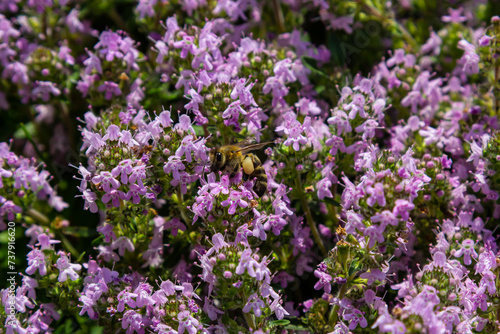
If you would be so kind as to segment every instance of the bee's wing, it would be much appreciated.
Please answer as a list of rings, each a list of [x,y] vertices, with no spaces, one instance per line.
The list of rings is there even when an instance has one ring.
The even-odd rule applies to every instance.
[[[258,144],[255,139],[256,138],[247,138],[245,139],[240,141],[234,144],[232,144],[241,148],[244,148],[251,145]]]
[[[263,142],[265,143],[248,144],[244,146],[239,143],[238,146],[240,146],[240,149],[235,152],[238,152],[245,153],[263,148],[265,146],[274,143],[272,142]],[[243,143],[242,141],[241,143]]]

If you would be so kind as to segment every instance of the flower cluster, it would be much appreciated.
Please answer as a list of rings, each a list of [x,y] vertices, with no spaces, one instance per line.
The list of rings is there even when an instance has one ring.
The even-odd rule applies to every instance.
[[[118,272],[101,266],[94,260],[87,262],[87,275],[84,280],[84,288],[79,298],[80,315],[86,314],[92,319],[97,319],[102,315],[107,314],[112,317],[120,319],[114,324],[117,330],[126,330],[127,333],[142,332],[146,329],[159,333],[182,333],[186,331],[190,333],[207,333],[200,318],[201,310],[197,303],[201,299],[194,291],[194,287],[186,282],[176,286],[171,280],[161,281],[156,289],[139,276],[129,275],[120,276]],[[113,327],[110,320],[108,326]]]
[[[268,268],[269,260],[265,255],[262,259],[247,245],[243,247],[244,243],[226,242],[222,234],[218,233],[212,236],[213,246],[203,254],[199,256],[200,266],[203,271],[201,275],[202,280],[208,283],[209,293],[223,305],[222,310],[216,308],[210,299],[206,299],[204,308],[212,321],[217,320],[221,315],[236,309],[241,309],[247,319],[252,313],[255,317],[250,326],[254,329],[261,328],[265,325],[265,319],[274,313],[279,320],[289,313],[283,308],[280,295],[271,287],[272,273]],[[237,300],[232,299],[236,294],[243,297]]]
[[[457,332],[474,330],[489,332],[494,331],[493,318],[487,314],[488,307],[497,294],[498,258],[498,246],[492,237],[492,232],[484,228],[484,221],[479,217],[474,218],[473,212],[463,212],[453,220],[448,219],[441,222],[441,227],[437,234],[437,242],[431,249],[432,259],[415,276],[415,283],[411,276],[401,283],[393,285],[393,289],[398,290],[398,296],[402,301],[402,305],[398,306],[396,311],[389,313],[386,306],[379,309],[379,317],[374,325],[384,332],[390,331],[394,328],[420,328],[424,331],[440,331]]]
[[[9,143],[1,142],[0,147],[0,230],[6,229],[6,221],[24,221],[20,217],[24,216],[30,210],[36,210],[34,207],[36,202],[46,202],[57,211],[61,211],[69,206],[58,194],[50,184],[52,177],[48,171],[40,168],[34,159],[25,158],[17,155],[9,149]]]
[[[80,282],[80,273],[82,265],[75,263],[71,263],[69,254],[63,251],[59,251],[56,253],[54,245],[61,241],[52,239],[47,233],[39,233],[37,237],[38,242],[27,255],[28,266],[25,271],[27,275],[23,275],[22,284],[16,288],[14,296],[10,294],[8,289],[3,290],[1,303],[4,307],[5,312],[9,313],[9,309],[13,304],[18,316],[12,321],[6,321],[6,330],[13,333],[21,333],[29,331],[37,333],[42,331],[51,330],[50,326],[53,321],[59,320],[60,315],[57,311],[57,306],[53,303],[35,303],[37,293],[37,289],[49,287],[48,295],[55,299],[60,298],[60,292],[64,291],[73,298],[77,298],[77,294],[75,288]]]

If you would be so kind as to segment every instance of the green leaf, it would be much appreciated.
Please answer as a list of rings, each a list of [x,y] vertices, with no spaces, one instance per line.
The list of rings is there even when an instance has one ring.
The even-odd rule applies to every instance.
[[[329,79],[329,76],[319,69],[316,60],[310,57],[306,56],[302,56],[301,59],[302,62],[312,73],[320,76]]]
[[[311,330],[307,327],[301,325],[291,324],[286,326],[285,327],[286,330],[305,331],[307,331]]]
[[[70,226],[64,228],[64,234],[67,235],[79,237],[90,237],[97,234],[95,231],[95,228],[92,232],[89,228],[85,226]]]
[[[355,273],[361,270],[361,266],[362,267],[359,262],[355,260],[351,262],[350,267],[348,272],[348,276],[352,276]]]
[[[270,321],[269,325],[272,327],[283,326],[290,324],[290,321],[285,319],[281,319],[283,320],[278,320]]]
[[[195,131],[196,136],[200,137],[204,137],[205,133],[204,135],[204,130],[202,126],[197,125],[193,125],[193,127]]]
[[[332,58],[335,64],[340,65],[344,65],[346,62],[346,57],[345,46],[343,49],[343,45],[347,43],[341,40],[339,33],[335,32],[331,32],[329,31],[327,35],[327,47],[328,49],[331,53]]]

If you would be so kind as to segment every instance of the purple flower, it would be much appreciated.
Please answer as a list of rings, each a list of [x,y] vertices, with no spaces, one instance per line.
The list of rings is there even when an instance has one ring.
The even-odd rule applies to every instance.
[[[68,276],[73,281],[77,279],[79,277],[76,271],[80,271],[82,266],[79,264],[74,264],[70,263],[69,258],[63,253],[57,261],[55,266],[59,269],[59,273],[58,282],[62,282],[66,281]]]
[[[93,319],[97,319],[97,314],[93,308],[94,304],[95,306],[95,301],[91,298],[88,297],[84,295],[80,295],[79,300],[84,304],[79,306],[82,307],[82,308],[79,314],[80,315],[84,315],[86,312],[90,318]]]
[[[113,187],[114,191],[118,189],[120,185],[119,181],[115,179],[111,173],[106,171],[101,171],[99,175],[97,175],[92,178],[92,182],[96,185],[101,185],[105,192],[109,193]]]
[[[478,64],[480,60],[480,56],[476,52],[475,46],[468,42],[464,38],[458,42],[458,48],[464,50],[464,54],[460,60],[463,65],[462,69],[465,73],[470,75],[475,74],[479,72],[479,66]]]
[[[483,36],[479,38],[478,42],[480,46],[484,47],[489,45],[491,40],[494,38],[487,35],[483,35]]]
[[[371,217],[371,221],[374,222],[379,222],[381,227],[385,228],[385,226],[389,225],[396,226],[398,225],[399,221],[391,211],[385,210],[380,213],[378,213]]]
[[[124,313],[122,320],[122,329],[127,329],[126,333],[131,334],[135,332],[136,331],[139,333],[144,331],[144,325],[141,314],[136,312],[133,310],[129,310]]]
[[[122,160],[116,167],[112,169],[111,174],[114,178],[117,178],[120,174],[121,176],[120,180],[122,184],[127,184],[128,182],[128,175],[133,172],[132,171],[132,166],[133,162],[129,159],[125,159],[127,160]]]
[[[236,268],[235,273],[239,275],[243,275],[245,271],[246,270],[251,277],[256,277],[255,269],[253,268],[258,267],[259,267],[259,263],[252,257],[252,251],[250,248],[246,248],[241,255],[240,260],[237,267]]]
[[[9,221],[13,221],[16,213],[20,213],[22,212],[22,208],[18,206],[11,201],[12,200],[8,200],[4,202],[0,208],[0,216],[5,216],[6,214]]]
[[[174,155],[175,156],[170,156],[164,166],[163,169],[166,174],[172,173],[174,180],[178,180],[180,179],[180,175],[179,171],[182,171],[186,169],[186,168],[182,162],[181,157]]]
[[[486,291],[491,295],[495,295],[496,291],[496,287],[495,283],[496,277],[491,271],[487,271],[483,273],[481,280],[479,284],[480,288],[482,291]]]
[[[343,316],[344,320],[348,321],[349,323],[349,328],[350,330],[354,330],[358,325],[362,328],[365,328],[368,324],[366,318],[364,317],[362,312],[357,309],[351,307],[349,311],[350,312],[345,312]]]
[[[492,269],[496,268],[497,267],[496,262],[496,258],[494,254],[491,250],[486,250],[488,251],[483,251],[479,256],[478,261],[475,267],[476,271],[475,274],[488,272]]]
[[[111,200],[112,201],[112,205],[117,208],[120,207],[120,200],[127,200],[131,199],[129,194],[125,194],[123,191],[119,190],[114,190],[114,189],[109,192],[104,194],[102,198],[102,203],[107,203]]]
[[[35,87],[32,92],[33,96],[40,97],[44,102],[49,101],[51,93],[55,96],[60,96],[61,92],[55,85],[55,83],[48,81],[37,81]]]
[[[139,146],[139,143],[131,137],[133,136],[129,130],[122,130],[121,133],[119,140],[119,143],[127,145],[129,147],[135,146]]]
[[[2,74],[2,77],[6,79],[10,78],[11,82],[21,84],[27,85],[29,83],[29,79],[28,70],[27,66],[19,62],[12,62],[7,65],[4,70]]]
[[[97,228],[97,231],[103,234],[105,242],[111,242],[111,241],[116,239],[116,235],[113,230],[113,228],[114,228],[112,224],[103,224]]]
[[[179,218],[175,217],[170,220],[165,222],[164,224],[164,228],[167,229],[171,230],[171,234],[174,236],[177,236],[179,230],[180,231],[186,231],[186,226],[182,223],[181,222]]]
[[[273,300],[273,301],[269,307],[270,307],[271,311],[273,311],[278,319],[280,320],[284,318],[284,316],[289,315],[291,315],[290,314],[282,305],[281,299],[277,298]]]
[[[480,146],[475,142],[477,141],[472,141],[470,144],[470,148],[471,154],[467,160],[467,162],[473,162],[474,166],[478,166],[480,161],[483,157],[483,150],[485,150],[488,144],[490,137],[486,134],[481,137],[482,141],[482,145]]]
[[[379,226],[375,225],[370,225],[372,226],[367,227],[363,233],[364,235],[369,237],[369,240],[368,247],[371,248],[375,245],[375,242],[378,242],[379,244],[383,243],[385,239],[382,232],[383,232],[383,228]]]
[[[289,282],[293,282],[295,280],[293,276],[289,274],[285,271],[281,271],[276,275],[274,276],[273,281],[274,283],[278,283],[284,288],[286,288],[287,287]]]
[[[135,184],[131,184],[130,186],[130,190],[129,191],[124,198],[124,199],[129,200],[130,198],[132,199],[132,203],[137,204],[139,204],[142,196],[146,195],[147,191],[147,188],[142,188],[139,186]]]
[[[275,131],[280,132],[282,131],[289,137],[285,140],[284,145],[289,146],[293,146],[294,150],[299,151],[300,147],[299,144],[304,145],[308,143],[308,141],[306,137],[302,135],[303,130],[304,130],[302,125],[296,118],[296,114],[292,112],[288,112],[283,116],[283,120],[280,126],[277,127]]]
[[[328,197],[332,198],[333,196],[330,189],[332,187],[332,183],[327,176],[324,178],[317,182],[317,195],[320,200],[325,199],[323,198]]]
[[[133,167],[129,177],[129,183],[132,184],[136,183],[140,188],[144,188],[144,185],[142,180],[146,178],[146,166],[144,165],[138,165],[134,167]]]
[[[261,300],[257,294],[254,294],[249,297],[247,302],[243,308],[243,312],[248,313],[253,310],[253,312],[256,317],[260,317],[262,315],[262,311],[261,309],[265,307],[265,303]]]
[[[395,217],[400,216],[403,220],[407,221],[409,218],[409,211],[413,210],[415,207],[415,205],[407,200],[400,199],[396,200],[395,205],[393,209],[393,213]]]
[[[187,57],[189,52],[190,53],[195,56],[197,52],[197,48],[194,42],[194,37],[189,35],[185,34],[182,40],[174,42],[173,44],[174,48],[178,49],[182,49],[180,55],[181,58],[183,59]]]
[[[315,276],[320,280],[314,285],[314,289],[317,290],[324,289],[325,294],[326,293],[330,293],[331,291],[331,286],[332,276],[327,273],[320,268],[321,269],[316,269],[314,272],[314,276]]]
[[[120,129],[117,125],[113,124],[112,124],[107,128],[106,133],[102,139],[102,140],[107,141],[116,141],[120,138],[121,132],[120,134]]]
[[[36,271],[38,269],[40,275],[43,276],[47,274],[47,269],[45,260],[45,256],[43,252],[36,248],[35,247],[32,251],[27,254],[28,264],[28,268],[26,269],[26,273],[30,275],[33,275]]]
[[[386,274],[380,271],[381,270],[377,268],[373,268],[369,271],[371,272],[366,272],[361,274],[360,277],[364,279],[367,279],[367,285],[371,285],[372,284],[376,281],[378,281],[382,283],[386,278]]]
[[[95,213],[98,211],[98,207],[96,203],[97,197],[97,195],[93,192],[87,189],[83,189],[79,187],[78,188],[81,192],[82,190],[82,197],[85,201],[84,206],[84,210],[90,209],[90,212]]]
[[[327,119],[328,124],[335,126],[336,126],[337,130],[337,136],[340,136],[344,133],[351,133],[352,129],[348,116],[344,111],[339,109],[335,109],[333,113],[333,116]]]
[[[249,192],[242,189],[242,191],[232,190],[230,192],[228,199],[225,200],[221,202],[221,205],[225,207],[229,206],[228,210],[228,214],[232,215],[235,214],[237,208],[239,207],[244,208],[248,207],[249,203],[243,199],[246,198],[252,199],[252,197],[251,193],[248,195]]]
[[[123,54],[119,48],[122,39],[117,33],[109,31],[103,31],[99,37],[100,41],[93,47],[96,49],[102,49],[98,51],[103,55],[105,55],[107,61],[111,62],[115,58],[123,58]]]
[[[107,100],[111,100],[113,96],[113,95],[118,96],[122,94],[122,92],[117,83],[106,81],[98,87],[98,91],[101,92],[105,92],[105,99]]]
[[[189,175],[189,174],[185,172],[181,172],[180,175],[179,179],[174,179],[169,183],[174,187],[180,185],[182,195],[187,193],[187,185],[192,183],[193,181],[197,179],[197,175]]]
[[[380,327],[380,330],[386,333],[388,332],[392,334],[405,334],[407,331],[405,324],[399,320],[394,320],[393,322],[387,323]]]
[[[89,55],[89,58],[82,63],[86,66],[85,70],[85,74],[90,75],[91,75],[93,71],[98,72],[96,73],[102,74],[102,70],[101,61],[96,55],[88,51],[87,51]]]
[[[107,245],[106,246],[102,245],[97,246],[97,250],[99,250],[98,258],[102,258],[105,260],[104,261],[108,262],[112,260],[116,262],[120,260],[120,257],[112,250],[111,246]]]
[[[264,86],[263,87],[262,91],[265,95],[272,91],[273,98],[272,105],[274,107],[281,103],[284,104],[284,97],[288,94],[289,90],[287,86],[285,85],[283,81],[278,78],[273,76],[274,77],[268,77]]]
[[[198,93],[195,89],[191,88],[190,88],[188,92],[188,97],[191,101],[184,106],[187,110],[199,110],[199,104],[203,104],[204,102],[204,97],[199,94]]]
[[[379,203],[377,204],[382,207],[386,205],[386,201],[384,193],[384,187],[382,183],[378,182],[372,187],[370,186],[366,187],[366,193],[371,196],[366,201],[369,206],[373,206],[375,203]]]
[[[216,308],[212,303],[206,296],[205,298],[205,304],[204,302],[203,310],[213,322],[214,321],[218,318],[218,315],[226,313]]]
[[[475,249],[475,242],[471,239],[465,239],[462,243],[462,247],[455,252],[454,255],[456,257],[464,257],[464,264],[469,266],[472,262],[471,257],[475,259],[479,258],[478,257],[478,255]]]
[[[125,250],[127,250],[130,252],[134,252],[135,248],[134,245],[130,239],[124,236],[121,236],[112,242],[111,247],[113,249],[117,249],[118,247],[118,251],[119,255],[123,257],[125,254]]]
[[[123,312],[125,308],[125,304],[126,305],[131,308],[136,308],[137,306],[136,301],[133,299],[137,297],[137,293],[131,293],[131,292],[127,290],[123,290],[117,295],[118,304],[117,308],[118,312]]]
[[[257,104],[254,99],[253,95],[250,91],[254,85],[254,83],[251,83],[246,86],[247,80],[246,80],[242,78],[235,81],[234,87],[230,94],[231,99],[235,100],[239,100],[239,102],[244,104],[246,106],[252,106],[256,107],[258,105]]]
[[[442,16],[441,19],[444,22],[449,23],[447,22],[456,23],[461,23],[466,21],[468,19],[464,16],[460,16],[464,8],[462,7],[457,8],[459,9],[454,9],[450,7],[448,10],[449,15]]]
[[[137,295],[136,300],[136,305],[139,309],[140,308],[151,306],[155,304],[155,300],[151,297],[151,292],[152,294],[153,287],[147,283],[142,283],[137,286],[133,293]]]
[[[240,123],[239,119],[240,115],[247,115],[247,113],[241,106],[241,101],[233,101],[222,114],[222,116],[225,120],[224,119],[224,124],[228,126],[235,126],[236,129],[240,129]]]
[[[186,331],[190,334],[196,334],[198,331],[199,323],[200,322],[190,315],[190,311],[182,311],[178,314],[177,318],[179,321],[178,334],[183,334],[185,330]]]
[[[181,145],[179,147],[176,151],[175,154],[177,157],[182,158],[183,155],[185,155],[186,161],[191,163],[192,159],[191,152],[195,147],[193,142],[194,138],[192,135],[188,135],[182,139]]]
[[[50,238],[47,234],[43,233],[41,234],[39,234],[37,238],[39,242],[35,245],[41,247],[40,250],[49,249],[53,249],[51,245],[54,244],[60,243],[60,241],[51,239]]]

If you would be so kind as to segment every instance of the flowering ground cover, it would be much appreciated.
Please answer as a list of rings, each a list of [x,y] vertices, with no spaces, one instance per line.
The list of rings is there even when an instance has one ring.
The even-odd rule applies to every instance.
[[[500,16],[496,1],[262,0],[0,0],[0,315],[0,333],[339,333],[490,333],[500,332],[500,263],[498,237],[500,176]]]

